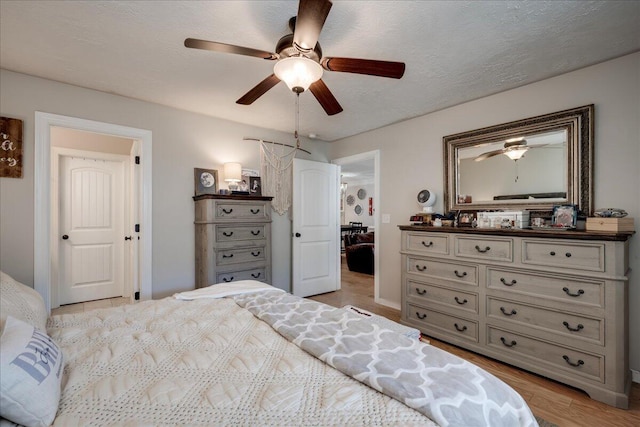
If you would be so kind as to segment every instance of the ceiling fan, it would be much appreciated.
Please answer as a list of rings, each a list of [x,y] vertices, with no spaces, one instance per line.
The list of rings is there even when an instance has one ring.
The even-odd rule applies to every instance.
[[[491,151],[481,154],[474,158],[475,161],[481,161],[497,155],[503,154],[515,161],[516,161],[523,157],[526,152],[531,149],[547,146],[549,144],[543,144],[532,146],[527,146],[527,142],[523,137],[510,139],[505,141],[504,148],[497,150]]]
[[[185,39],[184,45],[189,48],[201,49],[256,57],[268,60],[277,61],[274,67],[274,72],[235,102],[244,105],[250,105],[283,79],[291,90],[298,94],[309,89],[329,116],[340,113],[343,109],[321,78],[323,70],[379,76],[399,79],[404,75],[405,64],[401,62],[384,61],[364,59],[329,57],[323,57],[318,38],[332,5],[331,0],[300,0],[297,17],[292,17],[289,21],[289,27],[293,33],[283,36],[276,45],[275,53],[234,45],[190,38]]]

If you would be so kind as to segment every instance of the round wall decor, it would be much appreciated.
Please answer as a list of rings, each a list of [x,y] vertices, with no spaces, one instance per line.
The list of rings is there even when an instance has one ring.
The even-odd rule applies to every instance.
[[[347,204],[350,206],[352,206],[353,205],[355,201],[355,197],[352,195],[348,195],[346,199]]]
[[[358,190],[357,195],[360,200],[364,200],[367,194],[366,190],[362,188]]]
[[[354,210],[357,215],[361,215],[362,213],[362,208],[359,204],[355,206]]]

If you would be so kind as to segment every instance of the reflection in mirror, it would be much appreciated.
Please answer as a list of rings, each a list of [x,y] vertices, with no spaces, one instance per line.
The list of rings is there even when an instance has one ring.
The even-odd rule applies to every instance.
[[[592,147],[593,105],[573,109],[444,137],[445,177],[445,201],[447,210],[521,209],[550,210],[555,204],[574,204],[587,214],[592,211],[592,170]]]

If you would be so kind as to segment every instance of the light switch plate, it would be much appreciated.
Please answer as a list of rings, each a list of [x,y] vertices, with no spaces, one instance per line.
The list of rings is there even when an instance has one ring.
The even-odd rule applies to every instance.
[[[390,223],[390,214],[382,214],[382,223]]]

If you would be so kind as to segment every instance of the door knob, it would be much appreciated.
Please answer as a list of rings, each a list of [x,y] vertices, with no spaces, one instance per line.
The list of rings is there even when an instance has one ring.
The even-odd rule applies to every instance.
[[[62,236],[63,241],[64,240],[68,240],[69,238],[69,236],[65,234],[65,235]]]
[[[301,237],[301,234],[298,232],[296,232],[295,235],[295,237]]]

